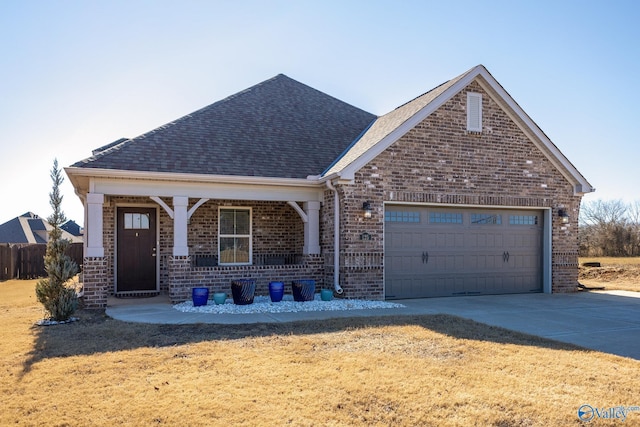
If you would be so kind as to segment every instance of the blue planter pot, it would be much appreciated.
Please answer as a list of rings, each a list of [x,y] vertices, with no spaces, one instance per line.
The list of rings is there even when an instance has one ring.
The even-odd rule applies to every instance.
[[[282,300],[284,293],[284,282],[274,281],[273,281],[269,283],[269,294],[272,302],[279,302]]]
[[[194,306],[203,306],[207,304],[209,293],[209,289],[205,287],[197,287],[192,289],[192,300]]]
[[[218,305],[225,304],[227,296],[227,294],[223,292],[218,292],[213,294],[213,298],[216,305]]]
[[[292,292],[294,300],[299,302],[306,301],[311,301],[314,299],[315,289],[315,280],[309,279],[305,279],[301,280],[294,280],[292,283]]]
[[[322,289],[321,292],[321,300],[324,301],[331,301],[333,298],[333,291],[330,289]]]

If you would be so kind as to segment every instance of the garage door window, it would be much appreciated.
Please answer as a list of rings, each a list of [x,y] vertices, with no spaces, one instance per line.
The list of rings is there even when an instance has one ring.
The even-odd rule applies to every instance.
[[[437,224],[435,223],[448,224],[463,224],[463,217],[462,213],[437,212],[430,212],[429,219],[430,223]]]
[[[420,221],[420,212],[402,211],[385,211],[385,222],[398,222],[419,223]]]
[[[471,213],[471,225],[501,225],[501,215],[497,214]]]
[[[536,215],[510,215],[509,218],[509,224],[512,225],[537,225],[538,223],[538,216]]]

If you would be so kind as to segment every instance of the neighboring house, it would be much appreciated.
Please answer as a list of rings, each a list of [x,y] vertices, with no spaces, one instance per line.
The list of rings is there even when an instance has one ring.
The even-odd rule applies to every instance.
[[[82,227],[72,220],[69,220],[63,224],[60,228],[65,231],[73,235],[78,237],[82,236],[83,232]]]
[[[0,243],[19,244],[32,244],[47,243],[49,238],[49,233],[52,227],[45,219],[31,212],[28,212],[0,225]],[[74,243],[82,243],[82,238],[71,234],[63,230],[62,237],[69,240]]]
[[[309,277],[349,298],[392,299],[437,296],[537,292],[569,292],[577,289],[577,220],[582,195],[595,190],[483,66],[478,66],[378,118],[287,77],[282,74],[133,139],[122,139],[94,151],[92,156],[65,169],[86,209],[84,276],[85,302],[90,307],[105,307],[108,294],[167,293],[175,303],[190,298],[192,286],[208,286],[214,291],[228,291],[231,279],[249,277],[257,279],[257,292],[266,294],[269,281]]]

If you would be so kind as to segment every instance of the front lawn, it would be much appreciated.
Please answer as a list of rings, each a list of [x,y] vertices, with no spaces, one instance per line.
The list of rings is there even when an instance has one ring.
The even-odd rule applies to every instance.
[[[0,379],[0,425],[96,426],[133,425],[209,426],[267,425],[338,426],[350,425],[523,426],[583,425],[576,413],[583,403],[599,408],[640,405],[640,362],[512,332],[446,315],[360,318],[242,326],[129,324],[111,319],[96,311],[78,311],[80,321],[65,325],[42,327],[32,325],[44,315],[34,296],[34,281],[0,281],[0,360],[2,368]],[[594,420],[593,425],[640,425],[640,412],[628,414],[626,422]]]

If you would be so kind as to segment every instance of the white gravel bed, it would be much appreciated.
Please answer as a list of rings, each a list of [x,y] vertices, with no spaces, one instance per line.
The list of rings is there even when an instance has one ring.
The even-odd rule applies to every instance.
[[[314,301],[299,302],[293,301],[292,295],[285,295],[281,301],[273,303],[268,296],[255,296],[253,304],[246,305],[234,305],[231,297],[228,297],[225,304],[216,305],[212,299],[208,300],[207,305],[194,307],[193,301],[186,301],[172,306],[177,310],[183,312],[225,314],[277,313],[294,312],[325,311],[352,310],[375,309],[400,308],[406,307],[402,304],[379,301],[375,301],[348,299],[334,299],[330,301],[321,301],[320,294],[316,294]]]

